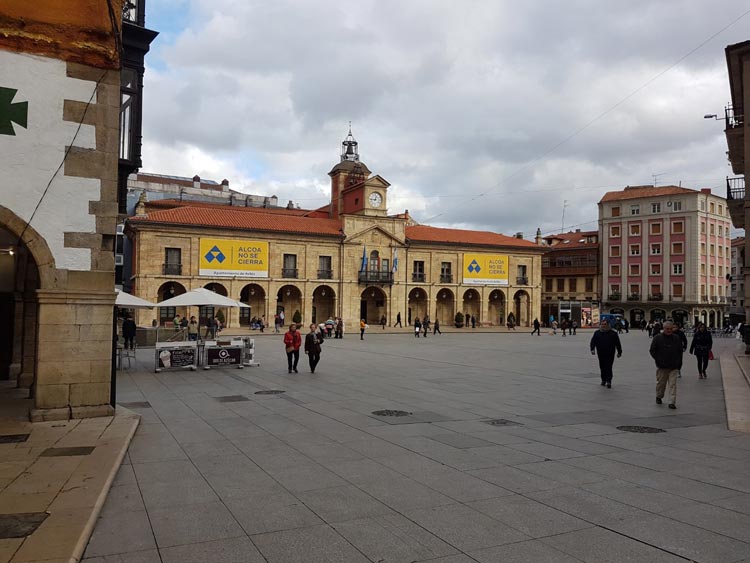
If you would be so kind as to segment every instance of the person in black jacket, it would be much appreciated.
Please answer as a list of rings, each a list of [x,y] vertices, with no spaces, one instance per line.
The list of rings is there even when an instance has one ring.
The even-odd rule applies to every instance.
[[[321,347],[323,340],[322,334],[317,331],[318,327],[314,324],[310,324],[310,331],[306,336],[304,346],[304,350],[308,357],[311,373],[315,373],[316,367],[320,361]]]
[[[122,333],[124,340],[124,348],[132,350],[134,349],[134,338],[136,335],[136,324],[130,316],[127,316],[122,325]]]
[[[706,330],[705,324],[700,323],[694,335],[691,343],[689,352],[692,354],[694,353],[697,359],[698,371],[700,379],[705,379],[707,376],[706,372],[712,347],[712,336],[710,332]]]
[[[662,327],[663,332],[657,334],[653,337],[649,351],[656,364],[656,377],[657,381],[656,388],[656,403],[661,404],[668,384],[670,397],[669,409],[676,409],[676,395],[677,377],[682,366],[683,346],[682,340],[679,335],[675,333],[674,323],[670,321],[665,321]]]
[[[618,334],[612,330],[607,320],[601,320],[600,329],[595,332],[590,343],[590,347],[592,355],[598,355],[601,377],[601,385],[610,389],[613,375],[612,370],[616,351],[618,359],[622,354],[622,348]]]

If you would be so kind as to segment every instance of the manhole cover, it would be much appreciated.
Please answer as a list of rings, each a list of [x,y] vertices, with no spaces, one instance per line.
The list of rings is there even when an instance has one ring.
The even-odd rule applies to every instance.
[[[58,447],[48,448],[41,453],[39,457],[54,457],[77,456],[82,456],[89,455],[95,448],[95,446],[87,446],[85,447]]]
[[[21,513],[0,515],[0,539],[22,538],[31,535],[49,515],[44,512],[39,513]]]
[[[521,426],[521,424],[510,420],[504,419],[492,419],[484,421],[484,422],[490,425],[497,426]]]
[[[123,402],[117,403],[120,405],[126,408],[151,408],[150,402],[146,401],[138,401],[136,402]]]
[[[637,433],[657,433],[666,432],[663,429],[654,427],[640,426],[618,426],[617,429],[623,431]]]
[[[30,434],[14,434],[10,435],[0,435],[0,444],[9,443],[20,443],[25,442],[28,438]]]
[[[394,410],[386,409],[384,410],[373,411],[372,415],[373,414],[377,416],[394,416],[399,417],[412,415],[412,413],[410,412],[399,410]]]
[[[231,396],[227,396],[213,397],[218,401],[222,403],[239,402],[243,402],[251,400],[245,396],[239,395],[233,395]]]
[[[285,391],[283,390],[262,390],[254,393],[254,394],[259,395],[272,395],[285,393]]]

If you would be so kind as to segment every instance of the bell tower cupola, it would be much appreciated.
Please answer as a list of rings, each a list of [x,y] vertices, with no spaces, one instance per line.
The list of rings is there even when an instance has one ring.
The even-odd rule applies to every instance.
[[[364,183],[369,177],[371,173],[365,164],[360,161],[358,143],[353,136],[351,128],[351,122],[349,122],[349,132],[341,144],[340,162],[328,173],[331,178],[331,200],[329,216],[337,219],[344,209],[344,191],[351,187]]]

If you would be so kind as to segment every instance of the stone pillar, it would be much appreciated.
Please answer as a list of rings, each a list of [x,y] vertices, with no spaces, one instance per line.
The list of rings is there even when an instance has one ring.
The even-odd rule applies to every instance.
[[[22,369],[24,330],[24,305],[23,294],[17,291],[14,296],[13,342],[12,347],[12,356],[9,370],[10,380],[17,380]]]
[[[22,344],[22,359],[21,372],[18,377],[17,382],[19,388],[31,388],[34,382],[34,377],[36,366],[36,336],[37,330],[38,308],[35,296],[26,294],[24,297],[23,317]]]
[[[489,312],[489,296],[491,292],[491,288],[483,286],[480,294],[480,298],[482,302],[480,310],[480,320],[478,323],[479,326],[488,326],[492,325]]]

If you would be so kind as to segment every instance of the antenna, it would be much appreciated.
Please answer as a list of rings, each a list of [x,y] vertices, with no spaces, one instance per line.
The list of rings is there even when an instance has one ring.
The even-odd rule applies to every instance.
[[[657,183],[657,180],[659,176],[666,175],[666,173],[652,173],[653,182],[653,186],[656,187]]]
[[[566,201],[565,199],[563,203],[562,218],[561,233],[564,233],[564,227],[565,211],[566,206],[567,208],[568,203],[567,199]]]

